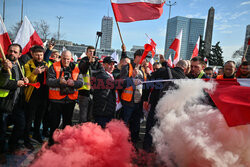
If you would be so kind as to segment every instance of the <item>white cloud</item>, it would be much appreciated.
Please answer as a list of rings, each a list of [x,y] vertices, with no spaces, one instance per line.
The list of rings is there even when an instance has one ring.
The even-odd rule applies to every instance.
[[[216,30],[225,30],[232,27],[232,25],[224,24],[219,24],[221,25],[216,24],[215,27]]]
[[[231,17],[230,19],[234,20],[235,19],[236,19],[241,16],[244,15],[248,14],[250,11],[248,10],[249,11],[245,11],[238,13],[234,13]]]
[[[241,6],[246,5],[250,5],[250,1],[246,1],[244,2],[243,2],[240,4]]]
[[[203,16],[199,13],[195,14],[189,14],[184,17],[193,18],[199,18],[206,19],[207,17],[208,16]]]

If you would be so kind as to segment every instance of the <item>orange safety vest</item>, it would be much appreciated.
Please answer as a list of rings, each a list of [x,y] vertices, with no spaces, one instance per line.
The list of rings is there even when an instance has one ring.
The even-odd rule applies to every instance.
[[[66,97],[67,96],[72,100],[76,100],[78,97],[78,93],[77,89],[75,89],[73,94],[63,95],[60,94],[60,88],[54,88],[50,87],[49,90],[49,99],[58,100],[60,100]],[[55,62],[53,65],[54,69],[56,73],[56,78],[59,79],[61,70],[61,62],[59,61],[60,62]],[[73,69],[71,76],[72,74],[72,78],[75,82],[77,80],[79,73],[79,69],[76,65],[74,69],[74,71]],[[62,72],[62,75],[64,75],[64,72]]]
[[[133,94],[133,87],[131,86],[126,88],[125,88],[121,95],[121,99],[125,101],[130,102],[132,100]],[[131,77],[133,72],[133,68],[131,64],[129,62],[129,77]]]

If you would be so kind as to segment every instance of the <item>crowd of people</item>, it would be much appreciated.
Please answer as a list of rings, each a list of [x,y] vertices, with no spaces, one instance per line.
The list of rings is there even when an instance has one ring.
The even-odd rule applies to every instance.
[[[235,62],[231,61],[227,61],[224,66],[216,74],[212,67],[206,67],[206,64],[201,57],[197,56],[190,60],[180,60],[173,68],[168,64],[163,55],[160,55],[160,61],[153,64],[153,70],[151,71],[149,66],[149,62],[145,59],[142,64],[139,63],[144,51],[140,49],[135,51],[133,61],[126,55],[126,47],[122,44],[122,53],[120,61],[118,64],[112,57],[108,56],[101,61],[95,56],[95,48],[89,45],[86,50],[86,57],[84,57],[77,62],[73,61],[71,52],[67,50],[63,51],[60,56],[59,51],[53,49],[54,45],[51,42],[46,50],[41,46],[35,45],[30,48],[30,52],[26,55],[22,55],[22,49],[20,45],[14,43],[9,46],[6,58],[1,61],[0,70],[0,163],[6,163],[6,152],[14,153],[19,149],[20,145],[19,140],[23,140],[23,145],[28,149],[33,150],[34,148],[31,141],[31,137],[41,144],[44,142],[44,138],[48,136],[48,147],[54,145],[53,134],[58,127],[63,128],[68,125],[72,126],[72,120],[73,112],[77,102],[79,105],[79,123],[94,122],[104,128],[107,123],[113,119],[122,119],[130,131],[130,140],[135,146],[139,139],[140,126],[142,118],[147,114],[146,129],[146,133],[143,142],[143,149],[148,152],[153,151],[151,131],[157,120],[155,118],[155,109],[158,101],[167,89],[176,87],[173,82],[152,82],[144,83],[148,81],[172,79],[218,78],[216,79],[235,78],[250,78],[250,66],[247,61],[243,61],[237,71]],[[6,131],[9,125],[14,125],[10,136],[8,140],[6,138]],[[118,110],[116,108],[120,100],[123,106]],[[34,84],[39,85],[39,88],[35,88]],[[6,148],[6,141],[8,141],[8,148]]]

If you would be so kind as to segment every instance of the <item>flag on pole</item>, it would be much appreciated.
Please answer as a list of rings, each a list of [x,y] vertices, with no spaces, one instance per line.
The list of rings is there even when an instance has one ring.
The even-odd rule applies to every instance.
[[[139,64],[143,63],[142,62],[146,57],[149,51],[150,52],[151,50],[152,55],[152,59],[154,57],[156,49],[156,45],[158,45],[152,40],[154,39],[150,38],[149,37],[150,41],[149,43],[151,44],[145,44],[144,47],[144,51]]]
[[[173,67],[173,64],[171,55],[170,54],[167,62],[170,67]]]
[[[0,43],[4,52],[5,56],[7,53],[8,48],[11,43],[10,39],[5,26],[1,16],[0,17],[0,23],[1,21],[0,26]],[[1,53],[0,55],[0,59],[2,57]]]
[[[250,37],[248,40],[248,45],[250,45]]]
[[[182,40],[182,30],[181,30],[177,37],[176,37],[169,48],[169,49],[173,49],[175,52],[174,60],[173,61],[173,65],[175,66],[180,59],[181,42]]]
[[[157,19],[162,15],[163,11],[163,7],[165,0],[111,0],[111,4],[114,12],[115,18],[117,22],[131,22],[143,20],[150,20]]]
[[[193,52],[191,59],[197,56],[198,56],[199,49],[200,41],[200,35],[199,37],[196,44],[194,49]]]
[[[14,41],[14,43],[18,43],[23,49],[22,54],[26,54],[33,45],[38,45],[43,46],[43,43],[36,31],[34,29],[27,17],[25,16],[22,24],[20,28]]]

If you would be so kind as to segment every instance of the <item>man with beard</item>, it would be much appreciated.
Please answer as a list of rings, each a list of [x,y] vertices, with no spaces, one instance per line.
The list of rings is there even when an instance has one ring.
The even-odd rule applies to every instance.
[[[23,87],[26,85],[24,84],[29,82],[29,80],[25,77],[23,77],[23,72],[24,72],[23,68],[19,65],[18,58],[21,56],[22,50],[21,46],[18,44],[11,44],[8,49],[8,54],[6,57],[10,60],[11,64],[9,67],[9,70],[12,65],[11,71],[10,78],[7,84],[4,88],[0,90],[0,103],[1,117],[0,119],[3,120],[3,124],[1,126],[1,130],[2,132],[0,134],[4,136],[6,129],[6,125],[4,120],[3,113],[8,114],[12,114],[13,124],[14,122],[14,127],[11,135],[9,141],[9,151],[10,153],[14,153],[17,149],[18,144],[18,140],[23,136],[25,125],[24,98],[24,93]],[[7,73],[7,67],[3,68],[1,72],[3,73]],[[1,140],[1,146],[4,146],[4,141],[6,140]],[[22,69],[19,68],[21,67]]]
[[[240,75],[236,78],[250,78],[250,64],[246,61],[242,62],[242,63],[239,69],[240,71]]]
[[[48,94],[48,88],[46,85],[46,70],[48,69],[48,65],[44,60],[44,51],[43,47],[37,45],[33,46],[33,47],[31,55],[32,55],[32,59],[28,61],[25,65],[25,72],[27,77],[31,83],[34,83],[39,82],[40,84],[40,88],[36,89],[32,86],[27,86],[29,87],[25,89],[25,99],[27,103],[26,118],[25,134],[24,139],[24,144],[27,148],[32,149],[34,149],[31,143],[30,142],[29,135],[32,124],[32,120],[34,120],[34,132],[32,137],[40,143],[41,143],[42,145],[43,141],[41,137],[40,130],[41,121],[43,117],[45,110],[47,106]]]

